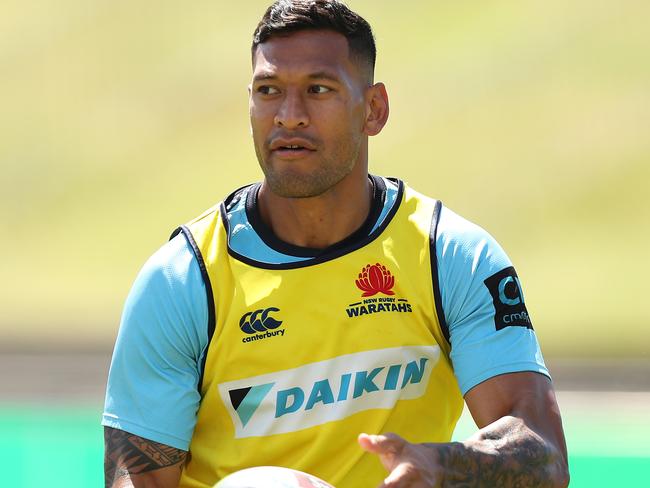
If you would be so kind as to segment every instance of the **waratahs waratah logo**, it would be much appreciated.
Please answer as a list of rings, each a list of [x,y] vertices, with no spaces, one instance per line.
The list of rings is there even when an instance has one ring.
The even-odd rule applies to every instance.
[[[250,336],[242,338],[242,343],[251,342],[279,335],[283,336],[286,330],[282,329],[276,330],[281,326],[283,322],[272,317],[270,314],[281,311],[275,307],[270,307],[265,309],[259,309],[252,312],[245,313],[241,318],[239,324],[241,330]]]
[[[384,312],[410,313],[414,310],[408,299],[395,296],[395,292],[392,290],[395,285],[395,278],[387,267],[379,263],[366,265],[361,271],[355,281],[356,286],[363,292],[362,296],[363,300],[355,303],[349,304],[345,311],[349,318],[359,317],[366,315]],[[385,295],[383,296],[373,297],[378,294]]]
[[[391,296],[395,294],[392,290],[395,283],[395,278],[387,268],[379,263],[372,265],[368,265],[364,267],[355,282],[357,287],[364,292],[361,297],[366,297],[373,296],[379,293]]]

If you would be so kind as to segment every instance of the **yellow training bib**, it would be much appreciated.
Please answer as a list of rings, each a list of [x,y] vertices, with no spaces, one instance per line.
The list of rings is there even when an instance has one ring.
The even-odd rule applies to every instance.
[[[181,487],[209,487],[233,471],[259,465],[279,465],[308,472],[340,488],[374,487],[387,475],[377,456],[363,452],[357,442],[357,434],[394,432],[413,442],[448,442],[464,404],[448,358],[449,349],[436,313],[430,242],[441,204],[397,183],[400,189],[391,214],[361,242],[317,257],[281,264],[258,262],[232,250],[228,241],[241,230],[228,220],[227,202],[212,209],[182,228],[197,255],[208,288],[211,337],[207,351],[201,388],[202,400],[187,462],[182,474]]]

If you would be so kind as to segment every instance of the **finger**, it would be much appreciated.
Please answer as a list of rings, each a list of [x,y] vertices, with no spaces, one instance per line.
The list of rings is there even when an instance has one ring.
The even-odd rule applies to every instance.
[[[393,449],[386,449],[386,443],[385,438],[388,436],[369,435],[364,433],[359,435],[358,441],[362,449],[370,453],[377,455],[385,469],[390,472],[396,467],[396,455]]]
[[[358,436],[358,442],[363,449],[369,452],[377,454],[390,454],[394,455],[400,453],[406,443],[406,441],[398,435],[390,433],[383,435],[371,435],[363,433]]]
[[[408,486],[409,478],[409,467],[406,463],[401,463],[396,466],[384,480],[380,488],[398,488],[404,486]]]
[[[375,452],[375,443],[374,438],[375,436],[364,433],[360,433],[358,437],[358,442],[361,448],[369,452]]]

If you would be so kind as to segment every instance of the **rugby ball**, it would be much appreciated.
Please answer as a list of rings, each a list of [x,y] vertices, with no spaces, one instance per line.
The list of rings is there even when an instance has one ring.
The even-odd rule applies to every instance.
[[[213,488],[334,488],[332,485],[312,475],[299,471],[287,468],[274,466],[261,466],[244,469],[233,473],[227,476],[217,483]]]

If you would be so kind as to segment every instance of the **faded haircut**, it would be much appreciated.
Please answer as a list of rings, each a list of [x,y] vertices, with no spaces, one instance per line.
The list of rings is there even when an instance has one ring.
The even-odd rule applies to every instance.
[[[263,43],[276,36],[280,37],[287,36],[299,31],[312,30],[328,30],[340,33],[347,39],[351,58],[360,64],[367,76],[369,82],[373,82],[376,57],[376,47],[372,29],[367,21],[338,0],[277,0],[268,8],[257,26],[253,35],[252,50],[253,60],[258,45]]]

